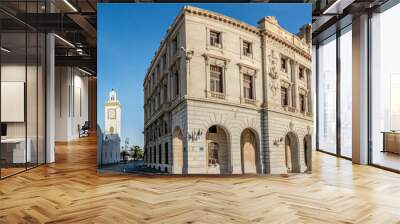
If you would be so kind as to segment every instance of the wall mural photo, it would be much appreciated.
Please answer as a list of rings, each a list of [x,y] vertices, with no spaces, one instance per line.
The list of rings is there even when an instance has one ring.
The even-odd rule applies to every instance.
[[[311,75],[311,4],[187,4],[98,4],[98,126],[98,170],[102,172],[112,172],[167,175],[176,174],[211,174],[220,175],[243,174],[286,174],[311,172],[311,153],[313,126],[313,93]]]

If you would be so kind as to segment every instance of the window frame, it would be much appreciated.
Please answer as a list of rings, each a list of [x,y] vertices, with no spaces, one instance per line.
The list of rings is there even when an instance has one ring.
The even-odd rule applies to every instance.
[[[224,94],[225,93],[224,89],[224,68],[221,66],[211,64],[209,67],[210,75],[210,91],[212,92]],[[219,86],[220,91],[216,90],[215,88],[217,87],[216,82],[216,80],[218,80],[219,84],[218,88]],[[220,70],[218,74],[217,71],[213,71],[212,68],[213,67],[217,68]],[[215,78],[215,76],[218,76],[219,79],[215,79],[213,78],[213,74]],[[214,87],[214,91],[213,89]]]
[[[254,100],[255,99],[254,88],[254,76],[246,73],[243,73],[243,97],[246,99]],[[249,91],[250,97],[246,96],[246,88],[250,90]],[[246,83],[249,82],[249,87],[246,87],[245,84]],[[246,82],[245,77],[249,77],[249,81],[247,81]]]
[[[209,32],[209,45],[213,47],[220,48],[222,48],[222,32],[214,30],[215,29],[210,29]],[[216,36],[214,41],[214,39],[212,34],[215,34]]]
[[[253,43],[251,41],[243,40],[242,41],[242,52],[243,56],[249,57],[252,58],[253,56]],[[248,45],[247,47],[248,51],[248,53],[245,49],[246,44]]]
[[[289,91],[287,87],[281,86],[281,103],[282,107],[288,107],[289,105],[289,95],[288,93]],[[282,97],[285,96],[285,98]],[[284,89],[285,91],[283,91]],[[284,94],[282,93],[284,92]]]
[[[281,55],[280,62],[281,60],[280,70],[285,73],[288,73],[288,58],[285,56]],[[284,64],[284,68],[283,66]]]

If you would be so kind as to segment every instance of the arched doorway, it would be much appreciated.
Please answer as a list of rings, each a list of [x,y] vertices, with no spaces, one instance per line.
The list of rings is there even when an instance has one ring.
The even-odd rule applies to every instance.
[[[288,173],[299,173],[300,171],[299,149],[298,139],[296,135],[292,132],[289,132],[285,137],[285,152],[286,166]]]
[[[183,172],[183,136],[182,132],[180,128],[176,128],[174,131],[173,136],[173,140],[172,144],[173,150],[173,173],[176,174],[182,174]]]
[[[217,125],[213,125],[207,130],[206,139],[206,144],[207,148],[206,153],[206,161],[207,173],[214,174],[231,174],[230,153],[230,148],[228,139],[228,135],[224,128]]]
[[[259,156],[258,149],[258,139],[256,134],[251,130],[247,128],[242,132],[241,137],[241,155],[242,169],[242,173],[245,174],[258,173]]]
[[[304,138],[304,151],[305,163],[307,167],[306,172],[311,172],[312,170],[312,139],[311,135],[306,135]]]

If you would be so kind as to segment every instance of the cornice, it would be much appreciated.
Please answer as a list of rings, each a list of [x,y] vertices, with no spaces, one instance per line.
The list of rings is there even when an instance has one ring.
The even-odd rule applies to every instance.
[[[225,23],[252,33],[259,35],[261,30],[257,27],[227,16],[214,12],[191,6],[185,6],[184,9],[185,12],[190,13],[194,15],[204,16],[205,17]]]
[[[296,52],[307,59],[311,61],[311,46],[303,46],[309,50],[309,53],[297,45],[295,41],[302,43],[302,41],[297,35],[290,32],[284,29],[277,24],[274,24],[277,28],[287,35],[291,35],[293,42],[289,42],[289,41],[280,36],[280,34],[265,30],[230,17],[214,12],[191,6],[184,6],[180,12],[175,18],[171,26],[167,29],[166,33],[157,50],[146,72],[146,75],[144,79],[143,86],[144,86],[157,58],[159,57],[160,53],[168,41],[171,35],[183,19],[186,13],[202,16],[211,19],[225,23],[232,26],[255,34],[261,36],[266,36],[280,43]]]
[[[311,53],[309,53],[305,51],[299,47],[294,44],[295,43],[290,43],[289,41],[285,40],[278,35],[272,32],[268,31],[264,31],[263,34],[268,37],[275,41],[276,41],[281,44],[282,44],[287,47],[306,58],[306,59],[311,60]],[[311,52],[311,49],[310,50]]]

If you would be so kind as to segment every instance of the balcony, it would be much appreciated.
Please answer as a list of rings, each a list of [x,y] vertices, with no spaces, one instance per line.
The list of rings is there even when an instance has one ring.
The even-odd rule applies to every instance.
[[[245,104],[257,105],[256,104],[257,101],[254,99],[247,98],[243,98]]]
[[[292,107],[288,107],[288,111],[291,112],[295,113],[296,112],[296,108]]]
[[[210,97],[220,99],[225,99],[225,94],[220,92],[208,91],[207,93],[207,97]]]

